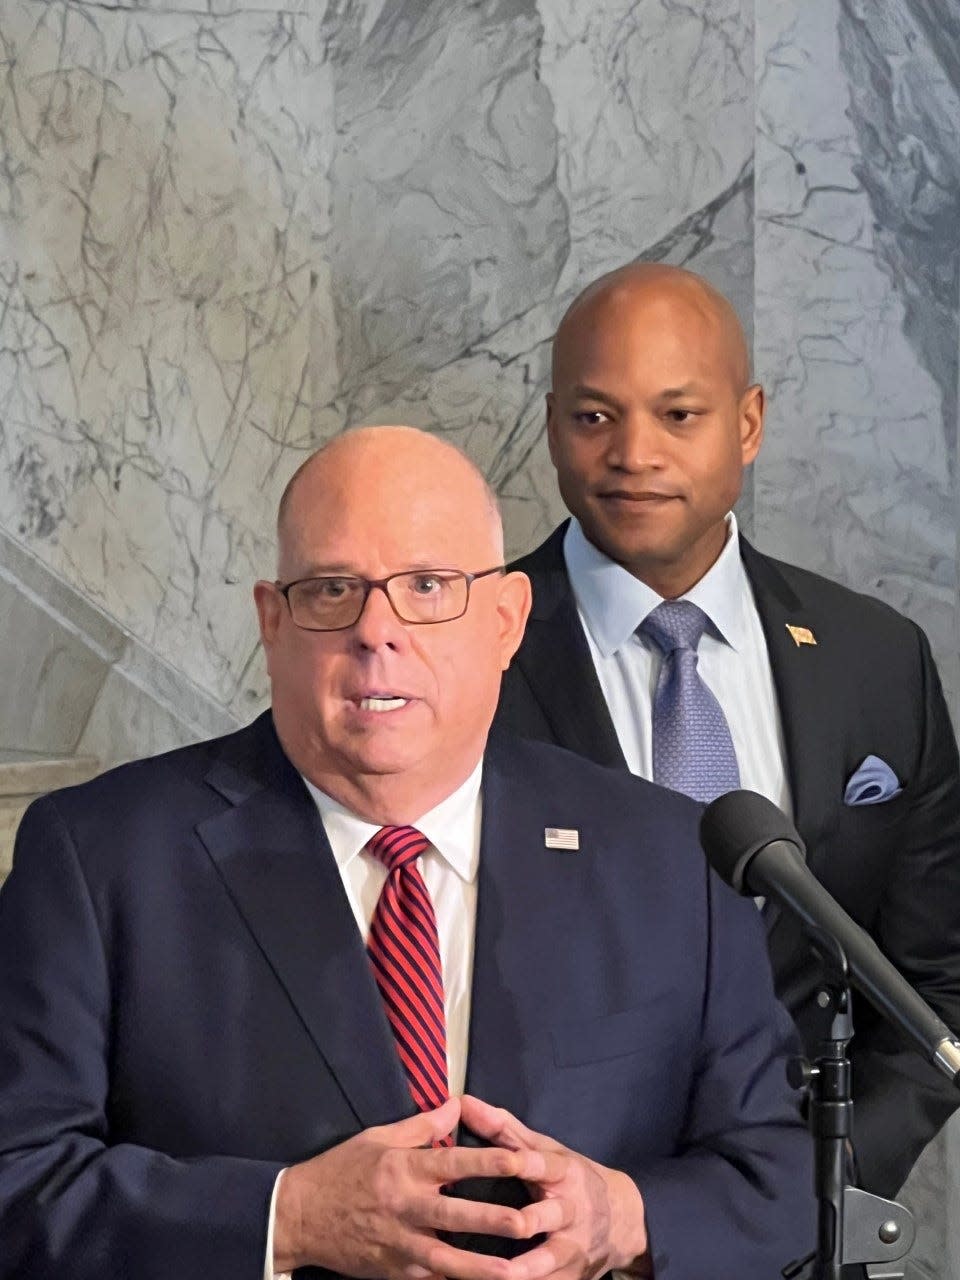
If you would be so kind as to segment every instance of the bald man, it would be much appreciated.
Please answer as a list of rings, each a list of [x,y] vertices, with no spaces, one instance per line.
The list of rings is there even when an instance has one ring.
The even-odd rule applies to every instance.
[[[960,1029],[960,790],[957,751],[928,641],[918,627],[881,603],[756,552],[739,533],[733,509],[746,467],[762,445],[764,390],[751,382],[745,340],[733,309],[708,283],[686,270],[636,263],[596,281],[570,307],[556,334],[547,416],[549,449],[572,520],[516,565],[533,583],[533,610],[523,643],[503,685],[498,721],[521,734],[566,746],[598,762],[679,787],[704,802],[739,785],[763,793],[793,817],[806,843],[810,868],[953,1029]],[[863,1186],[882,1194],[895,1194],[918,1154],[957,1105],[957,1093],[871,1011],[858,1003],[853,1044],[856,1152]],[[778,991],[794,1015],[812,1052],[823,1029],[815,994],[819,972],[794,921],[769,907],[764,914]],[[698,654],[685,702],[670,703],[674,669],[661,618],[695,621],[700,638],[676,635]]]
[[[294,477],[281,504],[278,580],[257,582],[255,596],[272,689],[272,711],[236,734],[133,765],[35,803],[22,822],[12,873],[0,896],[0,1277],[36,1280],[260,1280],[286,1272],[411,1280],[591,1280],[611,1270],[658,1280],[767,1280],[812,1245],[811,1147],[783,1069],[795,1035],[773,995],[757,913],[709,874],[696,840],[698,808],[686,798],[542,745],[488,735],[503,670],[517,647],[530,602],[527,578],[504,570],[499,516],[482,476],[451,446],[404,427],[352,431],[312,457]]]

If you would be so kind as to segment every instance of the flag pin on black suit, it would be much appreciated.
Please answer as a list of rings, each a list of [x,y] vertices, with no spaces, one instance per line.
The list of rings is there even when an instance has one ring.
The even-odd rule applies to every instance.
[[[816,646],[817,642],[813,633],[809,628],[790,624],[785,624],[787,630],[798,647],[805,644]]]
[[[544,828],[545,847],[549,849],[575,851],[579,850],[579,833],[578,829]]]

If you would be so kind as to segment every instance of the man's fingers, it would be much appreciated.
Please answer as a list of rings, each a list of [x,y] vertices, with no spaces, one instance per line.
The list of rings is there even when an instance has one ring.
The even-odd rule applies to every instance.
[[[367,1131],[370,1135],[376,1135],[385,1145],[401,1148],[413,1148],[429,1146],[433,1142],[450,1134],[460,1120],[460,1099],[455,1097],[449,1099],[437,1109],[419,1113],[415,1116]]]
[[[537,1232],[522,1212],[507,1206],[449,1196],[424,1197],[413,1207],[411,1217],[418,1225],[436,1231],[474,1233],[510,1239],[525,1239]]]
[[[427,1242],[422,1254],[416,1259],[428,1272],[446,1277],[450,1280],[510,1280],[510,1272],[507,1260],[460,1249],[439,1240],[432,1240]]]
[[[525,1181],[541,1182],[548,1172],[548,1154],[531,1150],[517,1150],[496,1146],[486,1147],[461,1147],[439,1148],[416,1153],[415,1159],[417,1175],[438,1186],[473,1177],[515,1177]]]
[[[528,1146],[539,1146],[541,1142],[548,1141],[525,1126],[506,1109],[495,1107],[471,1095],[464,1095],[461,1099],[461,1119],[466,1126],[479,1136],[512,1149]]]
[[[558,1196],[544,1198],[526,1206],[517,1212],[524,1220],[526,1227],[520,1238],[528,1238],[540,1233],[551,1234],[569,1228],[575,1222],[575,1205],[568,1199]]]
[[[561,1272],[576,1262],[575,1275],[581,1273],[583,1259],[582,1252],[575,1241],[562,1235],[553,1235],[543,1244],[508,1262],[509,1274],[506,1280],[543,1280],[547,1277]]]
[[[574,1159],[566,1149],[561,1148],[552,1150],[546,1149],[537,1152],[542,1161],[542,1171],[535,1175],[524,1175],[526,1180],[545,1186],[561,1182],[571,1171],[572,1163]]]

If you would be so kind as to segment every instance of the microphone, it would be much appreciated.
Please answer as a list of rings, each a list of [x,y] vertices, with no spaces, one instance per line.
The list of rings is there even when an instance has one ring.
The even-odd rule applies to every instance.
[[[803,841],[789,820],[771,801],[752,791],[740,790],[722,795],[707,806],[700,823],[700,840],[710,865],[725,882],[745,896],[766,895],[797,916],[807,931],[825,934],[840,944],[846,956],[852,983],[876,1009],[914,1043],[918,1050],[960,1088],[960,1041],[898,972],[871,938],[828,893],[806,866]]]

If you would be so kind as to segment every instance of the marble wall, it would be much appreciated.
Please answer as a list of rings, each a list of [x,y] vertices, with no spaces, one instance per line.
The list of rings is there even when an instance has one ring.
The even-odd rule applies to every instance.
[[[772,395],[771,437],[755,469],[756,535],[761,544],[881,597],[920,621],[930,635],[956,720],[960,706],[960,654],[958,650],[957,467],[958,310],[960,303],[960,8],[956,0],[807,0],[803,2],[757,5],[756,254],[756,364]]]
[[[771,391],[770,436],[743,503],[744,521],[766,548],[879,592],[929,629],[955,712],[960,708],[955,482],[960,168],[957,44],[939,36],[958,20],[958,1],[718,0],[692,7],[661,0],[506,0],[451,7],[436,0],[144,1],[116,7],[73,0],[4,0],[0,31],[0,530],[174,675],[163,695],[185,721],[245,720],[266,697],[248,583],[271,568],[273,511],[282,485],[304,454],[350,421],[403,419],[449,433],[483,465],[504,502],[511,551],[529,548],[562,515],[544,447],[542,404],[549,338],[561,308],[590,277],[635,256],[684,262],[706,273],[733,297],[755,338],[756,367]],[[113,743],[116,758],[144,747],[130,734]],[[9,730],[1,746],[32,745]]]
[[[960,0],[484,0],[464,5],[421,0],[2,0],[0,17],[0,619],[0,752],[96,756],[105,764],[245,721],[267,696],[250,597],[251,580],[272,571],[274,510],[283,484],[307,452],[351,422],[405,420],[449,434],[482,464],[503,499],[511,553],[529,549],[562,515],[544,445],[542,405],[550,337],[561,309],[592,276],[635,257],[681,262],[705,273],[733,298],[754,341],[756,368],[771,393],[769,439],[742,501],[743,521],[763,548],[884,596],[929,631],[955,716],[960,719],[957,444],[960,343]],[[960,1276],[960,1238],[936,1211],[948,1186],[960,1190],[960,1155],[944,1138],[918,1176],[925,1223],[923,1274]]]
[[[599,6],[514,0],[455,6],[435,0],[191,4],[158,0],[116,7],[70,0],[6,0],[0,15],[0,150],[0,528],[144,648],[183,676],[184,702],[244,720],[265,698],[248,584],[271,569],[273,511],[284,482],[306,452],[350,422],[404,420],[446,431],[482,463],[504,500],[511,551],[529,548],[561,515],[543,443],[543,394],[549,341],[559,310],[591,277],[640,253],[702,266],[753,315],[753,10],[746,0],[712,0],[698,11],[661,0],[607,0]],[[130,737],[112,742],[111,757],[142,748]]]

